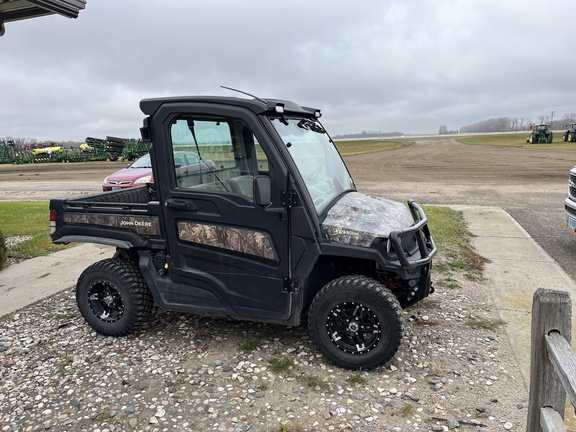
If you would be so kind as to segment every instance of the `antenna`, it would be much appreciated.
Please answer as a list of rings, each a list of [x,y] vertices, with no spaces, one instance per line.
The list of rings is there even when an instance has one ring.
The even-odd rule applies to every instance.
[[[258,97],[247,92],[236,89],[229,87],[221,85],[220,87],[226,89],[240,93],[251,97],[265,104],[266,104],[266,101]]]

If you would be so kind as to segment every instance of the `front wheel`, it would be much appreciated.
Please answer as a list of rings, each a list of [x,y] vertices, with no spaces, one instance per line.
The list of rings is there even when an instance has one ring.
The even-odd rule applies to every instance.
[[[329,360],[342,367],[352,369],[372,369],[389,361],[398,351],[404,332],[404,323],[401,306],[396,298],[386,287],[374,280],[361,276],[344,276],[330,282],[321,289],[314,299],[310,308],[308,324],[311,337],[318,348]]]
[[[153,306],[153,298],[136,264],[122,259],[106,259],[89,266],[81,275],[76,286],[76,299],[79,309],[87,323],[98,332],[105,335],[116,336],[126,335],[134,331],[151,313]]]

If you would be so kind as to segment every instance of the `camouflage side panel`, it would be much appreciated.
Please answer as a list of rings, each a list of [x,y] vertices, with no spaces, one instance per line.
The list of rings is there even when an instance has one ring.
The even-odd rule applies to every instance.
[[[144,236],[159,236],[159,221],[157,217],[145,216],[131,216],[96,214],[64,213],[64,223],[72,223],[94,225],[128,229]]]
[[[323,231],[330,240],[337,242],[366,247],[370,247],[374,239],[381,237],[386,239],[392,231],[409,227],[415,223],[410,212],[402,203],[382,198],[369,196],[356,192],[352,192],[342,197],[329,211],[326,218],[322,224]]]
[[[178,227],[178,236],[180,240],[201,244],[252,255],[271,260],[277,260],[269,235],[262,232],[244,229],[213,225],[201,224],[188,221],[179,221],[177,225]]]

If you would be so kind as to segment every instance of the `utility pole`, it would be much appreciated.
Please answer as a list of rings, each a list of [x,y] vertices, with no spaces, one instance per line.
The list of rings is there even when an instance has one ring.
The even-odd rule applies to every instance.
[[[553,119],[555,112],[556,111],[551,111],[550,114],[551,119],[550,124],[550,129],[552,129],[552,125]]]

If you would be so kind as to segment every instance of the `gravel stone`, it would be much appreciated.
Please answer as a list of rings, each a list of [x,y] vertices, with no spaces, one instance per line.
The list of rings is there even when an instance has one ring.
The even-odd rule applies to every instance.
[[[209,318],[157,310],[149,322],[132,335],[120,338],[102,337],[87,325],[76,308],[74,290],[70,289],[0,319],[0,428],[1,432],[54,431],[223,431],[227,432],[291,430],[322,431],[442,431],[451,429],[489,431],[516,430],[526,423],[528,395],[489,293],[484,290],[481,281],[470,281],[457,274],[435,274],[437,289],[432,296],[405,311],[406,333],[400,350],[389,364],[371,371],[362,371],[363,382],[349,380],[354,372],[333,366],[312,345],[305,325],[296,328],[218,318]],[[272,359],[288,360],[289,368],[275,373],[270,363]],[[248,340],[259,341],[254,351],[244,352],[239,347]],[[444,278],[458,281],[461,288],[441,289]],[[471,324],[480,320],[495,323],[488,329]]]
[[[12,247],[18,244],[26,241],[31,239],[33,237],[29,236],[23,236],[19,235],[21,236],[13,236],[5,238],[5,244],[7,248]]]

